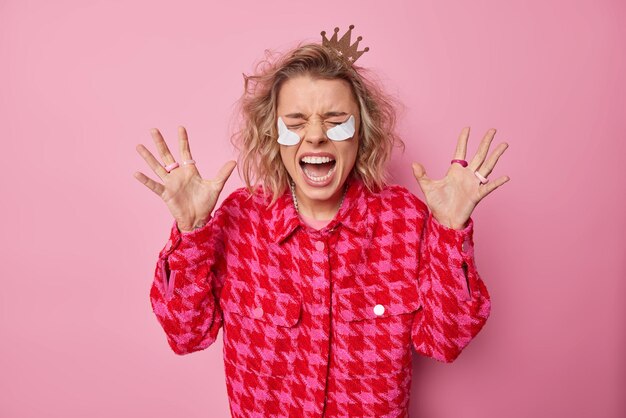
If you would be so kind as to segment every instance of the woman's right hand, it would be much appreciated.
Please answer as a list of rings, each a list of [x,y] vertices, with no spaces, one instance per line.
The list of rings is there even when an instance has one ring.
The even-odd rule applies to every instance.
[[[195,164],[182,165],[182,161],[192,159],[186,130],[183,126],[179,126],[178,130],[181,161],[180,166],[168,173],[160,162],[154,157],[152,153],[141,144],[137,145],[136,149],[152,169],[162,180],[163,184],[158,183],[140,172],[135,172],[134,177],[143,184],[163,199],[175,220],[180,232],[190,232],[204,225],[215,206],[223,187],[236,165],[236,161],[228,161],[219,171],[215,179],[202,179],[200,174]],[[155,128],[151,130],[151,134],[163,161],[166,166],[176,162],[160,132]]]

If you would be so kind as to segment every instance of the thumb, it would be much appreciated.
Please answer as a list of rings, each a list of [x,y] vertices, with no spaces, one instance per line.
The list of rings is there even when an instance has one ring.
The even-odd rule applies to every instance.
[[[231,160],[224,164],[217,174],[216,179],[218,181],[223,184],[230,176],[232,172],[236,165],[236,161]]]
[[[413,172],[413,173],[415,177],[420,183],[425,180],[429,180],[429,179],[426,174],[426,172],[424,168],[420,163],[415,162],[412,164]]]

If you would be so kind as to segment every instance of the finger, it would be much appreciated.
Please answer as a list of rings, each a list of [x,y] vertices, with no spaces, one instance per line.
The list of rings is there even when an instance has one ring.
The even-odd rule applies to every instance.
[[[427,183],[425,182],[430,181],[430,179],[426,174],[426,172],[424,168],[420,163],[415,162],[412,164],[413,172],[414,176],[418,182],[420,186],[420,188],[422,188],[422,184]]]
[[[188,160],[192,159],[192,157],[189,145],[188,136],[186,130],[183,126],[179,126],[178,129],[180,155],[183,160]]]
[[[138,152],[147,163],[154,172],[163,180],[168,173],[162,165],[153,155],[146,147],[140,144],[135,147]]]
[[[480,200],[481,200],[486,196],[492,192],[494,190],[510,180],[511,179],[507,176],[502,176],[500,177],[494,181],[484,184],[480,190],[480,195],[481,193]]]
[[[484,161],[489,149],[491,143],[496,133],[496,128],[491,128],[493,129],[489,129],[481,141],[478,149],[475,155],[469,165],[469,168],[474,171],[481,167]]]
[[[151,134],[158,150],[160,154],[165,165],[169,165],[175,162],[175,160],[161,134],[157,128],[151,129]]]
[[[134,176],[137,180],[143,184],[159,196],[161,196],[164,190],[164,186],[157,182],[156,182],[140,172],[134,172]]]
[[[466,156],[467,144],[470,130],[470,126],[463,128],[458,138],[456,148],[453,159],[459,159],[464,160]]]
[[[500,157],[508,147],[508,143],[501,143],[496,147],[492,153],[487,159],[480,167],[479,172],[486,178],[492,171]]]
[[[215,181],[220,182],[218,183],[224,184],[226,181],[230,176],[237,163],[233,160],[231,160],[224,164],[218,172]]]

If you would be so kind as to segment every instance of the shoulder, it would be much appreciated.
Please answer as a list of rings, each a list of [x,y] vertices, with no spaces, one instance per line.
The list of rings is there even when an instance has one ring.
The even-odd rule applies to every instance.
[[[224,199],[220,207],[221,211],[227,212],[231,215],[235,215],[243,212],[258,211],[263,210],[270,202],[270,197],[264,193],[261,186],[258,186],[251,191],[244,187],[237,188]]]
[[[231,192],[223,201],[222,205],[235,205],[239,206],[243,204],[253,196],[246,187],[240,187]]]
[[[240,187],[231,192],[223,201],[221,205],[224,209],[237,208],[241,208],[245,206],[250,204],[250,200],[254,199],[257,193],[252,193],[245,187]]]
[[[405,187],[397,184],[388,184],[378,191],[370,193],[370,198],[379,204],[381,209],[397,212],[398,211],[415,211],[419,214],[428,213],[428,207],[424,202]]]

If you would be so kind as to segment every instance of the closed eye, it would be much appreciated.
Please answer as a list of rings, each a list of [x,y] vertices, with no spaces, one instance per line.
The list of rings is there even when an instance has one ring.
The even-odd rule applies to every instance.
[[[287,128],[290,129],[302,129],[300,128],[304,127],[305,123],[300,123],[302,124],[291,125],[287,125]],[[324,123],[336,126],[343,124],[345,122],[340,122],[326,121]]]

